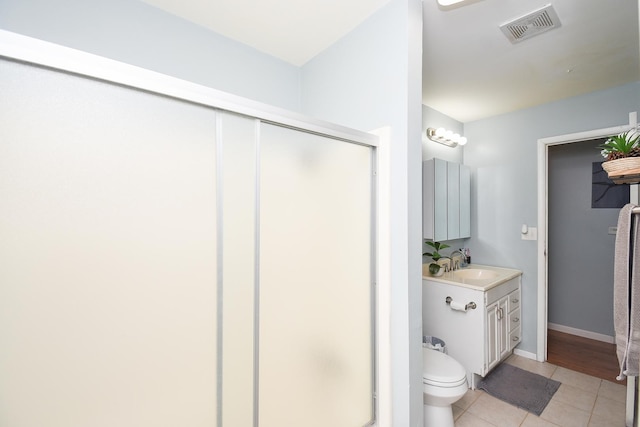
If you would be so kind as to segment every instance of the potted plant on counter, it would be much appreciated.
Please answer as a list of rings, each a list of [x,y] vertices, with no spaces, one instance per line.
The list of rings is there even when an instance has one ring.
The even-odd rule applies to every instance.
[[[616,183],[637,183],[640,179],[640,135],[636,129],[631,129],[629,131],[609,137],[600,147],[602,156],[606,159],[602,164],[603,169],[606,171],[610,179]]]
[[[431,257],[433,261],[428,265],[429,273],[433,276],[440,276],[444,273],[444,269],[437,261],[442,258],[442,255],[438,252],[439,250],[449,248],[449,245],[439,242],[425,240],[425,244],[433,248],[433,252],[427,252],[423,253],[423,256],[427,255]]]

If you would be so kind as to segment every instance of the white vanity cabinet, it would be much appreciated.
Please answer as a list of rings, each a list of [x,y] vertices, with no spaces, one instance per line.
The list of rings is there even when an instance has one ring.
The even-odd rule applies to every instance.
[[[470,171],[467,166],[456,163],[434,158],[423,162],[423,237],[437,241],[450,240],[470,237]]]
[[[464,366],[466,370],[470,387],[475,389],[479,378],[484,376],[508,356],[521,341],[520,309],[521,289],[521,272],[516,270],[495,268],[505,274],[492,280],[456,280],[451,272],[437,278],[423,276],[423,335],[434,336],[445,341],[447,353]],[[459,305],[467,307],[460,310]]]

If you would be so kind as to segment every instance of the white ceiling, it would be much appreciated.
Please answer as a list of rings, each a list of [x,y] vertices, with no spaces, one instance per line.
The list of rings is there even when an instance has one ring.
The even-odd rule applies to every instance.
[[[461,122],[467,122],[623,84],[640,80],[638,12],[638,0],[469,0],[461,6],[446,9],[440,8],[435,0],[423,0],[424,31],[423,44],[423,103]],[[153,5],[297,66],[302,65],[353,29],[391,0],[142,0]],[[499,25],[550,3],[554,6],[561,22],[561,27],[513,45],[499,29]]]
[[[447,11],[439,10],[435,0],[423,0],[424,32],[423,99],[425,104],[462,122],[471,121],[627,83],[640,80],[638,12],[638,0],[483,0]],[[511,43],[498,26],[550,3],[554,6],[561,23],[560,27],[515,44]]]
[[[297,66],[302,65],[356,27],[390,0],[142,0],[142,1],[210,29],[225,36],[248,45]]]

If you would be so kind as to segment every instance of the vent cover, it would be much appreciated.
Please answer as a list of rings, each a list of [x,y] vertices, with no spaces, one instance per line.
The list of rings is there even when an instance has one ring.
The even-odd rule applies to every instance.
[[[512,43],[516,43],[561,26],[559,19],[551,4],[550,4],[499,26],[502,31]]]

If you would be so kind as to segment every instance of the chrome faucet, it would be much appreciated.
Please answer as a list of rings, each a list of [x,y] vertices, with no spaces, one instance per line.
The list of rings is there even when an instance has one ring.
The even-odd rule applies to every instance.
[[[452,271],[452,259],[449,257],[443,256],[438,259],[437,264],[442,265],[440,266],[444,267],[444,271],[445,273],[451,271]]]
[[[457,270],[461,268],[461,263],[460,261],[465,259],[466,258],[464,254],[459,250],[456,250],[451,253],[449,257],[451,261],[450,263],[451,265],[451,270],[453,271]],[[454,255],[458,254],[458,256]]]

